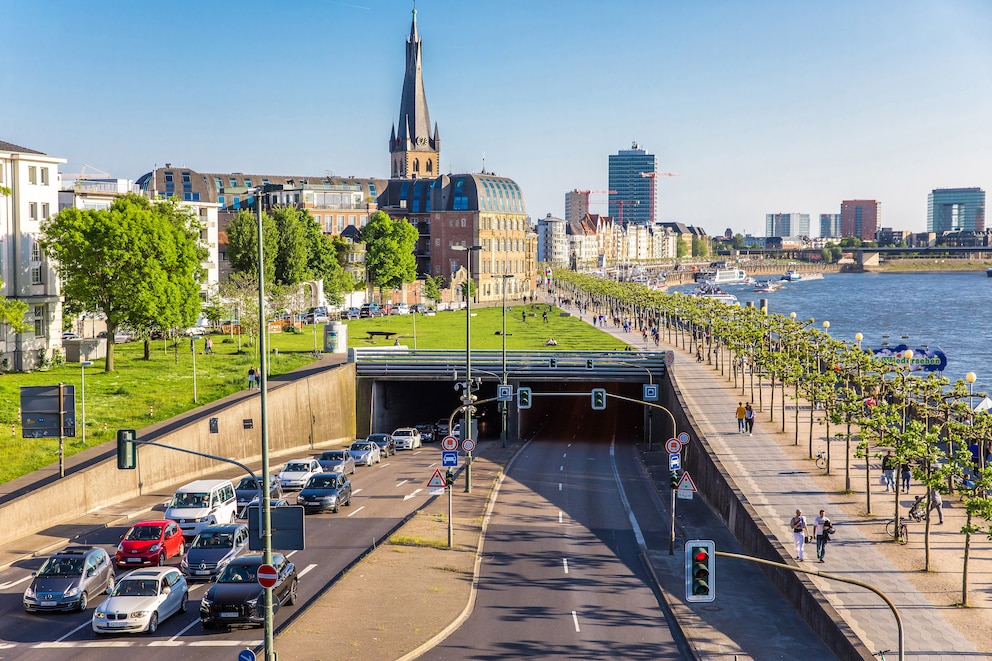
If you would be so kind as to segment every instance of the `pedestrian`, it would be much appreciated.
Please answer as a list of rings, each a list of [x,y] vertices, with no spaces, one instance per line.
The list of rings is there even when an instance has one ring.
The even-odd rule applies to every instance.
[[[895,485],[894,471],[897,465],[896,459],[893,452],[890,448],[882,459],[882,464],[883,478],[885,486],[885,490],[887,493],[890,489],[895,490],[896,484]]]
[[[749,436],[753,435],[753,431],[755,419],[755,413],[752,407],[750,402],[745,405],[745,422]]]
[[[745,418],[746,414],[746,409],[743,402],[739,402],[738,406],[736,410],[736,416],[738,425],[738,429],[739,433],[744,433],[746,426]]]
[[[702,353],[701,346],[697,346],[696,357],[696,362],[699,363],[703,362],[703,358]]]
[[[208,354],[212,354],[212,349],[213,345],[212,338],[208,337],[205,341],[205,354],[210,355]]]
[[[545,310],[542,314],[543,320],[545,323],[549,323],[548,312],[546,311]]]
[[[806,519],[802,514],[801,510],[797,509],[795,515],[790,521],[790,527],[793,533],[797,561],[804,562],[804,547],[808,530]]]
[[[525,323],[526,323],[526,310],[522,310],[522,322]]]
[[[255,385],[256,377],[256,371],[254,367],[255,366],[251,366],[248,371],[248,389],[254,389]]]
[[[908,463],[902,463],[901,466],[901,472],[902,488],[905,493],[909,493],[910,489],[910,485],[911,471],[910,467]]]
[[[939,520],[937,525],[943,525],[942,501],[942,497],[938,489],[932,488],[930,492],[930,501],[929,510],[936,510]]]
[[[818,516],[814,520],[814,532],[816,544],[816,552],[819,562],[824,562],[825,548],[829,540],[829,536],[832,529],[832,524],[825,514],[825,510],[821,509]]]

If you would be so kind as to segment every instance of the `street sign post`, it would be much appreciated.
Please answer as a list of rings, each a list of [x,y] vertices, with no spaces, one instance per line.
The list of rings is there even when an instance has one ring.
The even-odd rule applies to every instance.
[[[666,449],[669,453],[677,453],[681,451],[682,447],[682,443],[676,438],[672,438],[667,440],[665,445]]]
[[[659,398],[658,390],[658,386],[655,384],[643,384],[643,397],[644,401],[653,402],[657,402]]]
[[[257,571],[257,580],[260,586],[267,589],[274,587],[278,579],[278,574],[276,570],[272,565],[262,564]]]
[[[428,488],[439,489],[444,489],[447,485],[446,481],[439,468],[435,468],[435,470],[427,485]]]
[[[682,432],[678,434],[677,438],[683,445],[689,443],[691,439],[690,435],[686,432]]]
[[[443,437],[441,444],[443,450],[451,451],[456,450],[458,446],[458,442],[457,438],[451,435]]]
[[[462,443],[462,450],[467,453],[471,453],[475,449],[476,445],[475,441],[467,437]]]
[[[458,451],[442,451],[442,466],[447,467],[456,467],[458,464]]]
[[[680,453],[670,453],[669,458],[669,467],[670,471],[675,471],[680,470]]]

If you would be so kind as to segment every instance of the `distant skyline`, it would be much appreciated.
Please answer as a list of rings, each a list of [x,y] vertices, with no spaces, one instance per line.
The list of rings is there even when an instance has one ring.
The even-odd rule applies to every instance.
[[[680,175],[658,179],[657,218],[703,227],[711,236],[732,230],[763,236],[766,213],[838,213],[843,199],[875,199],[881,201],[881,227],[925,231],[928,193],[938,188],[992,187],[992,4],[981,0],[802,3],[747,1],[709,2],[553,0],[419,0],[417,6],[427,100],[441,137],[441,173],[491,171],[521,185],[530,217],[563,216],[567,190],[607,188],[608,157],[635,142],[658,159],[658,170]],[[166,162],[205,171],[388,178],[390,129],[397,120],[412,2],[405,0],[301,0],[285,6],[260,1],[179,3],[162,6],[112,0],[83,4],[59,0],[34,3],[0,0],[5,45],[0,76],[0,139],[68,159],[63,173],[78,173],[84,164],[130,180]],[[606,205],[592,205],[591,212],[607,214]]]

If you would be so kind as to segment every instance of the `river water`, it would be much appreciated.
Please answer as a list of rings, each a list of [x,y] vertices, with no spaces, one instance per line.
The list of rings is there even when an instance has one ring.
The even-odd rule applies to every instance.
[[[992,280],[983,272],[950,272],[946,273],[881,274],[827,274],[820,280],[782,282],[783,287],[774,293],[755,293],[752,286],[723,286],[727,292],[736,295],[743,306],[749,300],[758,306],[761,299],[766,299],[769,312],[786,316],[795,311],[797,320],[816,319],[815,326],[822,331],[822,321],[829,321],[829,334],[836,339],[853,341],[859,331],[863,336],[862,346],[876,348],[887,342],[889,346],[904,344],[915,350],[920,347],[939,348],[947,355],[947,366],[943,374],[953,382],[971,371],[976,373],[975,391],[992,391]],[[681,286],[669,290],[691,292],[695,286]]]

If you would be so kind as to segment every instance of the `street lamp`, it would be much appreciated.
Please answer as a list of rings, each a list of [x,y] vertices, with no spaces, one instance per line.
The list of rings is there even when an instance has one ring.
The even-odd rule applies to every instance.
[[[315,358],[319,357],[320,353],[318,349],[317,330],[317,319],[316,296],[316,292],[315,283],[307,281],[302,284],[310,287],[311,297],[311,305],[313,317],[313,335],[314,345],[313,354]]]
[[[190,335],[190,342],[192,361],[193,389],[193,402],[196,403],[198,399],[197,394],[196,361],[195,362],[196,351],[196,335]]]
[[[969,398],[969,424],[974,424],[973,386],[978,376],[973,372],[968,372],[965,377],[968,384]],[[985,467],[985,444],[983,439],[979,443],[979,467]]]
[[[86,440],[86,424],[85,401],[85,368],[92,365],[94,361],[84,360],[80,362],[81,370],[81,411],[82,423],[81,428],[82,442],[85,447]]]
[[[514,277],[512,274],[502,274],[502,375],[501,384],[505,386],[507,382],[506,349],[506,292],[508,280]],[[500,402],[501,420],[501,447],[505,448],[507,441],[507,402]]]
[[[861,350],[861,343],[863,339],[863,334],[859,332],[855,334],[855,338],[856,342],[857,342],[859,351]]]
[[[481,245],[473,245],[469,246],[452,246],[453,250],[467,252],[467,275],[464,288],[466,307],[466,377],[462,400],[465,405],[464,414],[463,430],[461,435],[462,441],[471,437],[471,421],[473,396],[472,391],[471,364],[471,314],[470,310],[471,298],[471,287],[473,283],[472,270],[472,252],[483,250]],[[470,493],[472,488],[471,479],[472,453],[467,451],[465,492]]]

